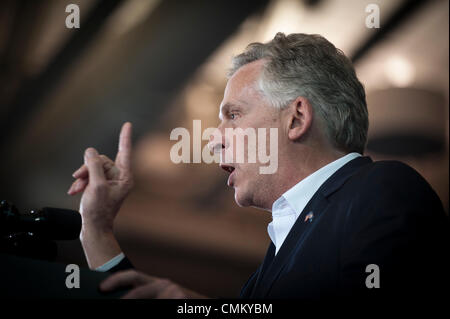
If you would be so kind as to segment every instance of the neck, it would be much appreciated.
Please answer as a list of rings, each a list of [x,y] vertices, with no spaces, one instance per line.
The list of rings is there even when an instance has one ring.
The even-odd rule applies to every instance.
[[[346,153],[332,149],[324,150],[302,146],[303,150],[298,150],[293,154],[289,154],[282,163],[280,160],[277,173],[272,176],[271,186],[266,195],[262,208],[271,212],[273,203],[288,190],[307,177],[319,169],[336,160],[346,155]]]

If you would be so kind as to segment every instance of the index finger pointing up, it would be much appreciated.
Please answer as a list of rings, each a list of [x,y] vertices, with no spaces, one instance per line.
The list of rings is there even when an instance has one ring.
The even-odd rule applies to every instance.
[[[131,147],[132,125],[129,121],[123,124],[120,134],[118,152],[116,156],[115,164],[122,172],[127,173],[131,170]]]

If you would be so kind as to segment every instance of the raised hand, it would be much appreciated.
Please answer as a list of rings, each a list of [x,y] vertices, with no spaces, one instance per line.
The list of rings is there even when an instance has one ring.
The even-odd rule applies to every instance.
[[[120,135],[118,152],[114,161],[103,155],[99,155],[97,151],[93,148],[89,148],[85,151],[84,160],[84,164],[72,175],[76,179],[68,191],[68,195],[74,195],[78,193],[83,192],[80,203],[80,212],[82,216],[82,229],[80,237],[89,265],[93,268],[97,267],[119,253],[120,249],[113,235],[113,223],[122,203],[131,189],[133,184],[133,180],[131,170],[131,140],[132,128],[131,123],[126,122],[122,127]]]

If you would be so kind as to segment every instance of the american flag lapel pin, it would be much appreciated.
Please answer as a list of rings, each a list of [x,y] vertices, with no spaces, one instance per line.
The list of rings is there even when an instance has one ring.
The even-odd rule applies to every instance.
[[[305,217],[304,222],[308,222],[306,221],[312,222],[314,215],[312,211],[308,213]]]

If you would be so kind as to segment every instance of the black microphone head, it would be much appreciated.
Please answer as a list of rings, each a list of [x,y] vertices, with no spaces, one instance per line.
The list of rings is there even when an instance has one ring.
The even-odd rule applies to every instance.
[[[56,240],[69,240],[78,239],[81,229],[81,224],[82,222],[80,213],[76,211],[67,209],[45,207],[40,210],[39,214],[36,218],[43,219],[39,221],[40,227],[35,230],[38,236],[49,239]]]

